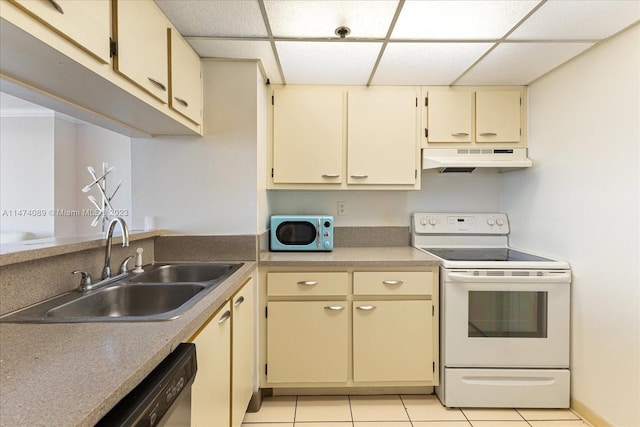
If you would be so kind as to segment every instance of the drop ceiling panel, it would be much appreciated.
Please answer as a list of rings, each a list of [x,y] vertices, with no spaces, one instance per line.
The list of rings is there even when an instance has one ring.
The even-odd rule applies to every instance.
[[[537,78],[577,55],[592,46],[595,43],[577,42],[573,43],[503,43],[498,46],[455,84],[461,85],[527,85]]]
[[[267,37],[267,33],[257,1],[199,0],[154,0],[173,24],[183,36],[205,36],[214,37],[218,36],[233,37]]]
[[[286,82],[292,84],[362,85],[366,84],[381,47],[382,43],[350,42],[276,42]]]
[[[282,83],[270,42],[266,41],[250,41],[224,40],[201,38],[186,38],[189,43],[200,57],[205,58],[253,59],[260,59],[264,69],[270,82],[278,84]]]
[[[348,26],[351,30],[350,38],[385,38],[398,4],[397,0],[322,1],[304,0],[278,1],[266,0],[264,4],[274,37],[331,38],[336,37],[334,30],[340,26]]]
[[[549,0],[509,36],[508,40],[600,40],[610,36],[640,19],[640,2],[636,0],[615,1],[611,0],[601,1],[592,0],[588,1],[580,0]]]
[[[372,83],[376,85],[449,85],[490,48],[493,43],[389,43],[387,46]]]
[[[522,1],[435,1],[407,0],[404,5],[392,35],[393,39],[463,40],[480,40],[497,39],[502,37],[540,2],[536,0]]]

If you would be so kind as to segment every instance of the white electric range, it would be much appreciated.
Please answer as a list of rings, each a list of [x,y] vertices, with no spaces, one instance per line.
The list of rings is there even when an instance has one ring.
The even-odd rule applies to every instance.
[[[440,259],[440,385],[435,389],[445,407],[466,407],[568,408],[569,404],[570,373],[569,368],[569,339],[571,270],[568,263],[508,247],[509,222],[505,213],[415,213],[412,217],[411,237],[413,246]]]

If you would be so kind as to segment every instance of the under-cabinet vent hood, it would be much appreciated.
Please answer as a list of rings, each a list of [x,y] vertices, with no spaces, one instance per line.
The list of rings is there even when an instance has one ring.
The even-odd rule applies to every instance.
[[[425,170],[430,170],[442,173],[470,173],[478,170],[503,172],[530,167],[532,166],[532,162],[527,156],[527,148],[502,149],[494,148],[490,149],[478,148],[464,149],[450,148],[423,148],[422,168]]]

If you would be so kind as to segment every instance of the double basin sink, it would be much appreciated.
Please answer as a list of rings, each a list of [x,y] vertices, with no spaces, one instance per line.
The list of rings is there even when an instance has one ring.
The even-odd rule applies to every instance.
[[[150,321],[175,319],[196,303],[240,268],[244,264],[216,263],[171,263],[146,265],[142,273],[130,273],[125,277],[108,285],[86,292],[72,291],[20,310],[0,317],[0,322],[57,323],[123,321]]]

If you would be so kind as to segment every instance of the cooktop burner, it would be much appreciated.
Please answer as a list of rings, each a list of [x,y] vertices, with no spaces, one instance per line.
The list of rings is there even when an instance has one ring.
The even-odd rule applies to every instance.
[[[425,250],[445,260],[454,261],[490,261],[527,262],[545,262],[553,260],[507,248],[422,248]]]

